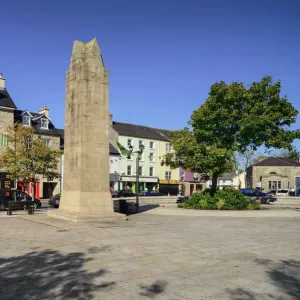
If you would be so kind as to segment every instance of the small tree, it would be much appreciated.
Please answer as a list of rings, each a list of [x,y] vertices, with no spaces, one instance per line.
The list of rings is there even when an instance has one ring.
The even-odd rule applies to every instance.
[[[35,194],[35,184],[37,181],[37,176],[45,177],[49,180],[60,177],[57,167],[59,162],[60,151],[49,148],[39,136],[35,135],[33,129],[30,127],[25,127],[18,123],[8,127],[8,146],[5,151],[0,154],[0,166],[6,170],[6,172],[10,174],[11,179],[16,180],[20,180],[33,184],[33,199]]]
[[[235,152],[256,151],[258,147],[263,146],[267,148],[284,148],[291,149],[293,140],[300,137],[300,132],[289,128],[296,120],[298,112],[287,99],[287,97],[280,97],[281,85],[280,81],[273,82],[271,76],[266,76],[259,82],[254,82],[248,87],[239,82],[234,82],[228,85],[223,81],[212,85],[210,89],[209,95],[204,104],[194,111],[189,124],[193,127],[191,131],[187,128],[173,135],[171,143],[176,153],[166,156],[164,163],[177,167],[181,166],[200,169],[204,172],[212,175],[212,194],[217,190],[217,178],[225,172],[231,170],[234,161],[233,156]]]

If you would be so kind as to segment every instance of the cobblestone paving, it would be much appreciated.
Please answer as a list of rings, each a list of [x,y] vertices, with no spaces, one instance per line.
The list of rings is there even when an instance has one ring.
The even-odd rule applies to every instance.
[[[178,216],[151,214],[143,214],[131,217],[129,221],[122,223],[72,225],[68,223],[52,221],[48,225],[17,218],[0,218],[1,234],[0,275],[0,299],[6,300],[13,299],[35,300],[54,299],[166,299],[170,300],[183,299],[223,299],[250,300],[271,299],[275,300],[300,299],[300,213],[295,213],[294,217],[287,212],[287,217],[281,214],[279,218],[273,217],[232,217]],[[46,214],[38,217],[47,221]]]

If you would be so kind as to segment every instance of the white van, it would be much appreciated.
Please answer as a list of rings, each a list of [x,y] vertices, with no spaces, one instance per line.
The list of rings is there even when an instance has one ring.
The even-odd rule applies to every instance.
[[[280,197],[281,196],[289,196],[289,190],[285,189],[287,190],[277,190],[276,195],[276,196]]]

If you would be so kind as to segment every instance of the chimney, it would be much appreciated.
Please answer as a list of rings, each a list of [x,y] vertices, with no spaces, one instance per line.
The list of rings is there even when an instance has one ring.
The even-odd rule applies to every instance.
[[[46,114],[44,115],[49,116],[49,107],[48,109],[46,105],[45,105],[39,110],[39,114]]]
[[[112,121],[113,116],[111,113],[109,116],[109,125],[112,126],[113,124],[113,119]]]
[[[5,78],[2,77],[2,73],[0,73],[0,89],[5,89]]]

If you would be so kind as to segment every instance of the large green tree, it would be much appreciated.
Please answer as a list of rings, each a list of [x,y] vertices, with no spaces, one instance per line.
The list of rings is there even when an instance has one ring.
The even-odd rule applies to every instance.
[[[272,81],[271,76],[266,76],[259,82],[254,82],[248,87],[239,81],[227,84],[223,81],[213,84],[210,89],[209,95],[204,104],[194,111],[189,122],[191,129],[186,128],[172,134],[171,143],[175,152],[167,155],[162,162],[174,168],[179,167],[203,172],[212,177],[212,194],[216,191],[218,177],[227,171],[232,170],[234,154],[237,151],[241,153],[248,151],[255,151],[259,146],[291,149],[291,144],[293,140],[300,137],[299,130],[291,130],[290,126],[295,123],[298,112],[288,100],[286,96],[280,97],[281,87],[280,81]]]
[[[47,146],[42,138],[34,134],[33,128],[25,127],[21,124],[18,123],[8,127],[8,146],[5,151],[0,154],[0,164],[1,168],[5,168],[6,172],[9,173],[12,180],[19,180],[30,183],[33,183],[33,196],[34,194],[34,188],[39,176],[47,178],[49,180],[60,177],[60,173],[58,171],[58,167],[60,152],[59,150],[55,150]]]

